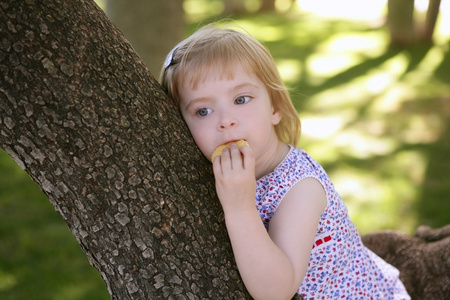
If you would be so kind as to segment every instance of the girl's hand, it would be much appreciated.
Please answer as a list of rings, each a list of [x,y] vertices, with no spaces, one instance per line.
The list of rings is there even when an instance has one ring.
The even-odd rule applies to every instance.
[[[230,149],[225,149],[220,157],[216,157],[213,162],[216,185],[216,190],[225,214],[225,222],[239,272],[247,289],[254,299],[291,299],[301,284],[307,271],[311,251],[320,217],[327,204],[325,191],[319,181],[314,178],[306,178],[298,182],[288,191],[271,219],[269,230],[267,231],[255,206],[256,183],[255,174],[255,159],[253,151],[246,145],[239,150],[236,145],[231,145]]]
[[[216,191],[225,214],[235,211],[240,211],[249,209],[255,211],[255,205],[256,183],[255,174],[255,158],[251,147],[245,146],[240,149],[234,143],[228,148],[224,149],[221,156],[214,159],[213,164],[213,169],[215,177]]]

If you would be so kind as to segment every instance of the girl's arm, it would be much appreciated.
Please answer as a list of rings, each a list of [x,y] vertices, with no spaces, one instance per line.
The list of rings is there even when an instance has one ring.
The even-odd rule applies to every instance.
[[[232,146],[230,155],[222,155],[221,160],[215,159],[213,167],[216,180],[216,189],[225,214],[226,225],[239,271],[246,287],[254,299],[291,299],[298,289],[305,275],[320,216],[326,205],[326,196],[322,186],[316,179],[308,178],[302,180],[294,186],[285,196],[271,220],[269,232],[266,231],[255,205],[255,194],[256,184],[254,174],[254,161],[253,152],[247,147],[241,148],[243,159],[238,149]]]

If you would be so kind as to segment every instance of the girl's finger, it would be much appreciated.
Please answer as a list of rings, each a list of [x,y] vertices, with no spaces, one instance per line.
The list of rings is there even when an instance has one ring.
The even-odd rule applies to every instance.
[[[240,150],[241,154],[242,152],[243,160],[243,165],[244,169],[254,169],[255,167],[255,162],[254,153],[252,149],[248,146],[243,146]]]
[[[243,168],[242,154],[236,144],[232,144],[230,147],[230,154],[232,161],[232,165],[233,169],[239,168]]]
[[[222,168],[222,173],[225,168],[229,169],[232,168],[232,160],[230,151],[228,147],[224,149],[220,157]]]
[[[213,172],[215,176],[221,175],[223,174],[221,162],[221,158],[220,156],[216,156],[213,161],[212,163],[213,167]]]

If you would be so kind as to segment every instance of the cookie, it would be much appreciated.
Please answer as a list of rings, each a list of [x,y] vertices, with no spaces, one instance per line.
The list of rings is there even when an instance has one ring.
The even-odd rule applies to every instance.
[[[234,143],[237,145],[238,149],[242,148],[244,146],[249,146],[249,144],[244,140],[237,140],[239,141],[234,141],[230,142],[220,145],[216,148],[212,154],[211,158],[211,162],[215,160],[213,159],[217,156],[220,156],[225,148],[229,147],[230,145]]]

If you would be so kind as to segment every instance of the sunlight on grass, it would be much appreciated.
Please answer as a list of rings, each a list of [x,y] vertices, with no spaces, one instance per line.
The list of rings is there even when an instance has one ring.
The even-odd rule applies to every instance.
[[[17,285],[17,281],[16,277],[12,274],[6,273],[0,270],[0,294],[5,292]]]
[[[371,92],[373,94],[380,93],[387,89],[390,85],[392,83],[393,77],[391,74],[384,72],[380,71],[378,74],[374,74],[370,76],[367,80],[366,85],[367,91]]]
[[[278,26],[267,24],[264,25],[255,23],[250,21],[240,20],[237,25],[242,28],[239,30],[249,34],[256,39],[262,43],[272,42],[281,40],[281,39],[286,37],[286,33],[283,28]]]
[[[349,80],[348,84],[342,85],[333,89],[326,90],[317,94],[312,96],[310,100],[310,104],[309,109],[314,110],[321,111],[327,109],[339,109],[340,112],[346,107],[353,110],[355,105],[358,107],[365,105],[371,93],[366,89],[367,77],[366,79],[360,78]]]
[[[245,0],[245,6],[248,11],[252,13],[252,12],[256,12],[259,8],[260,4],[260,1],[258,0]]]
[[[96,286],[91,282],[87,281],[82,284],[67,284],[58,288],[55,288],[55,292],[53,298],[55,300],[63,299],[68,300],[73,300],[84,299],[89,298],[94,300],[95,296],[89,293]]]
[[[396,85],[391,87],[390,89],[385,91],[377,97],[375,99],[370,108],[375,113],[393,113],[399,110],[400,108],[407,99],[414,97],[414,91],[409,85],[401,84],[397,83]]]
[[[374,0],[366,1],[344,0],[337,1],[333,0],[302,0],[297,2],[298,7],[303,11],[306,11],[317,14],[321,16],[335,18],[344,18],[350,20],[365,20],[377,18],[383,13],[387,0]]]
[[[222,1],[218,0],[183,0],[183,7],[188,22],[198,22],[205,18],[205,17],[219,15],[223,11],[224,7]]]
[[[291,8],[292,4],[292,0],[276,0],[275,3],[276,10],[279,12],[285,12],[289,10]]]
[[[350,105],[355,105],[362,107],[368,104],[368,99],[381,93],[388,90],[395,85],[398,80],[402,75],[407,67],[407,61],[404,54],[400,54],[386,61],[377,68],[370,71],[366,75],[360,76],[350,81],[335,88],[318,93],[311,98],[312,109],[339,108]],[[320,69],[310,68],[313,78],[316,73],[321,71]]]
[[[424,155],[420,152],[416,150],[410,150],[408,151],[403,151],[397,154],[395,158],[398,164],[408,177],[414,184],[418,186],[424,183],[423,182],[426,170],[427,160]]]
[[[386,48],[386,39],[384,34],[380,32],[359,34],[351,33],[341,33],[333,36],[323,43],[317,46],[317,50],[308,59],[307,64],[307,68],[315,84],[322,83],[321,79],[330,78],[353,66],[357,65],[365,60],[369,57],[374,57],[378,56],[384,52]]]
[[[365,86],[368,91],[375,95],[387,90],[392,87],[398,82],[400,77],[404,74],[408,66],[408,58],[403,54],[398,54],[398,55],[388,60],[377,68],[377,69],[369,73],[365,79],[366,81]]]
[[[342,0],[338,1],[332,0],[302,0],[297,2],[297,6],[300,11],[312,13],[320,17],[324,18],[341,19],[357,21],[371,22],[375,21],[376,23],[380,22],[381,18],[387,14],[387,0],[372,0],[368,1],[350,0]],[[450,1],[441,1],[440,8],[440,13],[436,25],[434,39],[439,44],[445,43],[450,33]],[[418,20],[422,21],[424,20],[429,1],[427,0],[415,0],[414,3],[416,11],[415,16],[416,21]]]
[[[325,117],[313,116],[308,116],[301,118],[302,122],[302,134],[311,138],[316,139],[327,139],[331,137],[342,129],[346,123],[346,120],[348,120],[348,114],[340,113],[336,115],[329,114]]]
[[[414,83],[424,83],[428,80],[433,76],[435,71],[440,65],[444,59],[446,54],[448,53],[448,49],[444,49],[443,47],[435,47],[430,49],[427,54],[419,64],[416,69],[406,75],[405,81],[406,81],[414,85],[417,85]]]
[[[426,170],[430,159],[424,152],[416,150],[402,150],[405,144],[410,145],[435,143],[444,134],[445,128],[442,117],[436,114],[426,113],[413,108],[409,112],[410,103],[415,103],[420,94],[433,93],[426,85],[434,81],[434,87],[437,83],[433,78],[436,68],[440,66],[448,52],[447,48],[437,45],[430,49],[419,63],[411,66],[411,57],[409,51],[402,51],[383,60],[376,66],[357,76],[353,76],[330,89],[323,89],[310,96],[301,116],[303,137],[308,149],[322,164],[339,164],[339,167],[331,168],[329,174],[348,207],[351,215],[362,234],[381,229],[395,229],[410,233],[418,226],[416,213],[413,209],[426,178]],[[309,84],[320,85],[345,71],[370,59],[381,56],[386,52],[388,40],[382,31],[369,34],[336,34],[318,46],[318,50],[308,57],[306,66]],[[352,161],[366,162],[368,169],[353,165]],[[443,89],[443,93],[448,93],[448,87]]]
[[[384,52],[387,45],[387,41],[385,33],[379,31],[374,32],[366,32],[362,33],[348,32],[340,33],[330,37],[326,42],[318,47],[325,52],[342,53],[351,52],[355,52],[363,54],[371,57],[378,56]]]
[[[411,212],[409,208],[417,197],[418,189],[410,184],[408,177],[401,176],[402,170],[392,174],[386,174],[382,177],[378,176],[382,171],[372,172],[355,168],[342,166],[336,171],[330,173],[339,192],[348,207],[350,216],[357,226],[361,234],[364,234],[372,231],[375,224],[378,229],[394,229],[410,233],[415,229],[416,223],[416,215]],[[392,163],[396,163],[394,157]]]
[[[324,79],[326,79],[347,69],[349,66],[354,65],[361,61],[357,56],[350,53],[344,54],[335,53],[325,54],[317,53],[310,56],[307,62],[307,68],[310,75],[310,79],[314,84],[318,84],[322,83]]]
[[[431,143],[436,141],[441,135],[443,127],[441,119],[436,116],[432,115],[412,115],[408,121],[402,135],[404,142],[413,144],[420,143]]]
[[[286,32],[281,28],[274,26],[261,26],[263,27],[258,26],[257,28],[253,28],[253,30],[251,30],[251,35],[256,39],[264,43],[265,42],[272,42],[277,41],[283,38],[286,34]]]
[[[302,65],[300,61],[296,59],[277,59],[276,62],[279,71],[283,81],[286,82],[295,82],[299,80],[300,80],[301,71],[302,69]]]
[[[353,128],[355,129],[346,130],[340,133],[335,137],[334,142],[338,147],[345,148],[347,153],[348,154],[360,159],[366,159],[374,156],[387,155],[393,152],[398,144],[394,139],[390,138],[381,138],[377,136],[372,136],[361,130],[357,127]]]

